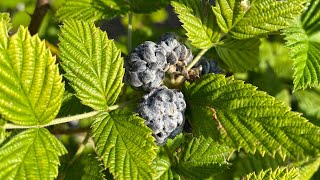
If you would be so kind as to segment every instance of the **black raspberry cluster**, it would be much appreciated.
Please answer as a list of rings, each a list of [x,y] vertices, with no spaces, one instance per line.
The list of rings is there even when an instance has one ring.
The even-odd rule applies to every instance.
[[[186,105],[183,94],[177,89],[168,89],[163,83],[166,71],[185,73],[185,66],[192,61],[193,57],[191,51],[184,45],[179,43],[175,35],[171,34],[165,34],[160,39],[158,43],[147,41],[136,47],[133,51],[127,58],[125,62],[125,81],[132,86],[138,88],[140,87],[148,93],[143,96],[143,102],[139,105],[138,112],[141,117],[145,119],[145,123],[152,131],[157,145],[161,145],[165,144],[168,138],[173,138],[178,134],[182,132],[185,121],[184,116],[184,112],[186,108]]]

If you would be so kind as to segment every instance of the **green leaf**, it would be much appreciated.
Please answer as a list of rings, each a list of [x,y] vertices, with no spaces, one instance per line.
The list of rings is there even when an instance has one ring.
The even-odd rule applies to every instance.
[[[228,163],[226,159],[228,158],[233,151],[233,149],[231,149],[226,146],[220,145],[210,138],[205,139],[202,135],[198,138],[193,138],[190,143],[186,147],[182,147],[182,151],[178,155],[179,161],[175,169],[177,169],[178,173],[186,178],[191,179],[202,179],[207,178],[213,175],[220,173],[228,167]]]
[[[103,168],[101,165],[101,164],[97,158],[90,154],[82,154],[73,164],[68,170],[65,179],[68,180],[82,179],[85,180],[104,180],[104,174],[102,173],[103,169]]]
[[[287,165],[289,161],[288,162],[284,161],[281,157],[277,156],[276,157],[266,156],[263,157],[259,154],[251,154],[239,153],[239,155],[237,159],[236,159],[234,163],[235,165],[234,169],[235,169],[234,175],[234,179],[239,179],[243,176],[247,174],[254,173],[252,172],[258,173],[264,170],[269,169],[275,170],[276,169],[280,166],[282,166]]]
[[[319,31],[320,25],[320,14],[318,10],[320,6],[320,0],[312,0],[308,8],[296,22],[287,28],[283,31],[286,39],[286,44],[289,49],[289,54],[290,58],[295,62],[293,63],[294,69],[294,90],[301,89],[305,89],[308,87],[312,87],[320,84],[319,78],[320,79],[320,44],[316,39],[313,39],[311,35]]]
[[[160,158],[157,158],[154,162],[154,166],[156,170],[156,174],[155,179],[164,180],[175,180],[180,179],[180,177],[176,172],[171,169],[171,164],[169,160]]]
[[[216,6],[211,8],[213,11],[217,18],[217,22],[222,31],[226,33],[233,28],[236,23],[243,17],[247,10],[249,10],[250,4],[250,2],[245,1],[241,2],[241,0],[217,0],[216,2]]]
[[[264,92],[257,91],[256,87],[239,80],[235,80],[231,77],[226,78],[222,75],[206,75],[191,84],[187,84],[183,91],[189,108],[188,115],[190,121],[193,128],[193,132],[198,135],[210,136],[233,147],[238,149],[242,148],[247,152],[254,153],[257,151],[263,154],[273,155],[278,154],[283,158],[290,155],[297,159],[301,156],[316,155],[320,152],[320,129],[310,123],[299,114],[291,111],[289,107],[287,107]]]
[[[267,39],[263,38],[265,39],[259,39],[261,40],[260,51],[260,62],[259,69],[261,69],[267,71],[271,67],[273,71],[278,79],[282,78],[291,80],[293,76],[293,71],[292,67],[293,61],[289,59],[289,55],[288,54],[289,50],[285,46],[285,44],[277,41],[273,41],[271,42]]]
[[[113,41],[108,39],[107,34],[94,26],[94,22],[89,22],[70,20],[64,22],[59,39],[60,41],[59,47],[61,51],[62,66],[66,73],[65,76],[70,82],[71,86],[75,89],[77,97],[86,105],[91,107],[96,110],[103,110],[114,103],[120,92],[122,85],[122,81],[124,73],[123,64],[123,58],[121,57],[121,53],[119,49],[117,49]]]
[[[181,134],[177,135],[174,139],[168,139],[168,140],[165,146],[160,146],[158,149],[157,156],[153,163],[153,165],[155,168],[156,172],[155,179],[159,179],[164,180],[170,179],[173,180],[180,179],[179,175],[172,166],[173,166],[168,155],[169,155],[169,153],[173,160],[173,158],[176,154],[177,149],[180,149],[181,144],[184,143],[184,139],[185,135]]]
[[[0,117],[0,147],[1,145],[5,140],[7,136],[7,134],[5,130],[4,126],[6,123],[7,122]]]
[[[298,167],[299,173],[299,179],[306,180],[311,179],[311,178],[319,168],[320,162],[320,158],[317,158],[310,160],[304,163]]]
[[[10,22],[10,15],[7,13],[0,13],[0,50],[3,49],[7,49],[9,40],[9,30],[10,30],[12,26]]]
[[[235,165],[234,169],[236,170],[234,174],[234,179],[239,179],[243,176],[247,174],[254,173],[258,174],[262,171],[265,170],[270,169],[273,171],[280,167],[294,168],[298,171],[299,177],[299,179],[305,180],[306,179],[310,179],[313,174],[317,171],[319,166],[320,160],[319,158],[310,159],[308,158],[301,161],[295,162],[291,160],[284,161],[279,157],[277,156],[273,158],[274,157],[268,156],[262,157],[262,156],[258,154],[252,155],[248,154],[240,153],[240,155],[235,161]]]
[[[48,130],[44,128],[39,129],[30,129],[26,130],[19,134],[14,137],[0,148],[0,179],[18,179],[22,178],[29,179],[54,179],[58,174],[58,167],[60,164],[59,160],[59,156],[68,153],[64,147],[61,142],[57,140],[54,136],[50,134]]]
[[[259,65],[259,52],[260,40],[256,38],[254,38],[243,40],[239,40],[231,38],[228,38],[224,40],[222,45],[217,46],[216,49],[220,57],[223,61],[226,64],[233,70],[239,72],[240,72],[253,69]]]
[[[270,169],[269,169],[262,171],[258,174],[254,173],[251,173],[240,179],[260,180],[276,179],[279,180],[288,180],[288,179],[292,180],[296,180],[300,179],[299,176],[298,170],[294,168],[290,169],[289,169],[285,167],[280,167],[274,170]]]
[[[306,33],[309,35],[319,32],[320,26],[320,10],[319,12],[320,6],[320,0],[311,0],[309,4],[308,9],[303,13],[301,17],[303,29],[305,29]]]
[[[156,156],[155,150],[156,146],[150,129],[144,125],[144,120],[130,113],[122,111],[113,111],[110,113],[104,112],[97,116],[92,124],[93,132],[92,132],[97,149],[97,153],[101,158],[106,166],[113,175],[115,179],[124,179],[128,178],[133,179],[151,179],[154,173],[151,165]]]
[[[210,6],[208,3],[203,4],[201,0],[182,0],[178,2],[176,1],[172,1],[172,5],[180,20],[183,24],[183,28],[187,31],[187,35],[193,46],[200,49],[206,49],[212,47],[214,43],[218,41],[220,37],[220,31],[214,20],[215,18]]]
[[[118,14],[122,14],[122,13],[127,11],[124,7],[118,6],[116,2],[108,0],[67,0],[65,4],[57,11],[56,15],[60,21],[71,19],[94,21],[107,18],[108,19],[112,18],[113,17]]]
[[[20,125],[34,125],[45,124],[53,120],[57,114],[60,108],[64,89],[64,83],[62,83],[62,77],[56,64],[56,60],[45,46],[45,42],[40,40],[38,36],[31,37],[27,29],[21,27],[17,33],[10,38],[9,45],[7,50],[0,50],[0,114],[2,114],[5,119]]]
[[[243,39],[248,38],[278,30],[287,27],[293,21],[294,17],[298,15],[303,9],[303,5],[305,2],[305,0],[290,0],[286,1],[264,0],[255,0],[251,1],[247,0],[216,0],[216,7],[213,7],[213,11],[217,18],[218,25],[224,33],[229,33],[235,38],[239,39]]]
[[[290,58],[295,62],[293,64],[294,68],[294,88],[295,90],[299,89],[303,89],[314,86],[319,85],[320,81],[320,43],[310,40],[307,34],[299,22],[297,22],[291,26],[287,28],[283,31],[286,39],[286,44],[289,49],[289,54]]]
[[[311,119],[315,119],[314,121],[310,121],[313,123],[318,125],[319,127],[320,123],[320,105],[319,107],[320,101],[320,91],[319,87],[318,89],[312,88],[314,89],[306,90],[299,90],[294,92],[293,95],[296,99],[298,102],[298,106],[300,111],[303,112],[306,117],[311,120]]]

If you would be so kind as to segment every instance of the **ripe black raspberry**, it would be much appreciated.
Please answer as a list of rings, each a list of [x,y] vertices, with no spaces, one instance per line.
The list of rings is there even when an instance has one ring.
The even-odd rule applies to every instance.
[[[156,144],[159,145],[165,144],[168,138],[174,138],[177,134],[181,133],[184,125],[184,113],[186,105],[183,95],[180,91],[174,89],[172,90],[164,86],[159,87],[161,88],[154,89],[143,97],[143,101],[140,105],[138,111],[141,117],[145,119],[145,124],[150,127],[156,140]]]
[[[171,33],[166,33],[160,37],[160,40],[158,44],[164,48],[166,52],[166,54],[167,62],[173,65],[177,64],[177,62],[179,66],[185,66],[192,61],[193,58],[192,53],[185,45],[179,43],[175,34]]]
[[[157,87],[161,86],[167,64],[164,48],[150,41],[147,41],[142,44],[136,47],[132,53],[128,56],[125,62],[125,75],[124,77],[125,81],[134,87],[141,87],[145,90],[150,90]]]

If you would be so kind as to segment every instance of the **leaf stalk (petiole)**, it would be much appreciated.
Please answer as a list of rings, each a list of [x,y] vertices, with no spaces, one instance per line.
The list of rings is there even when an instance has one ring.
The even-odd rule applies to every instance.
[[[41,125],[27,126],[19,125],[8,123],[4,125],[4,128],[7,129],[21,129],[36,128],[40,128],[49,126],[54,125],[70,122],[72,121],[84,119],[92,117],[101,112],[99,111],[94,111],[86,113],[82,114],[79,114],[72,116],[65,117],[59,118],[54,119],[54,120],[47,124]],[[107,111],[112,111],[119,108],[123,107],[123,105],[114,105],[108,107]]]
[[[191,69],[200,59],[209,49],[210,48],[206,49],[202,49],[193,60],[186,68],[187,71],[191,70]]]

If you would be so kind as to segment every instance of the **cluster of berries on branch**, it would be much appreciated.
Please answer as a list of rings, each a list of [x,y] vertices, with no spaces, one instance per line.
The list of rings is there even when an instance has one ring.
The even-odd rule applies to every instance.
[[[125,61],[125,74],[124,78],[125,82],[136,88],[141,88],[147,93],[143,96],[143,100],[137,110],[141,118],[145,119],[145,123],[152,131],[157,145],[161,145],[165,144],[168,138],[173,138],[177,135],[182,132],[185,122],[185,118],[184,114],[186,107],[186,103],[183,94],[177,89],[170,89],[165,86],[164,83],[165,78],[174,79],[180,76],[184,76],[186,80],[190,79],[189,74],[191,72],[197,71],[199,76],[205,73],[218,72],[222,72],[218,68],[216,63],[212,64],[206,61],[200,61],[189,73],[186,69],[187,65],[193,60],[193,56],[191,50],[177,40],[177,36],[171,33],[162,35],[158,43],[147,41],[137,46],[127,57]]]

